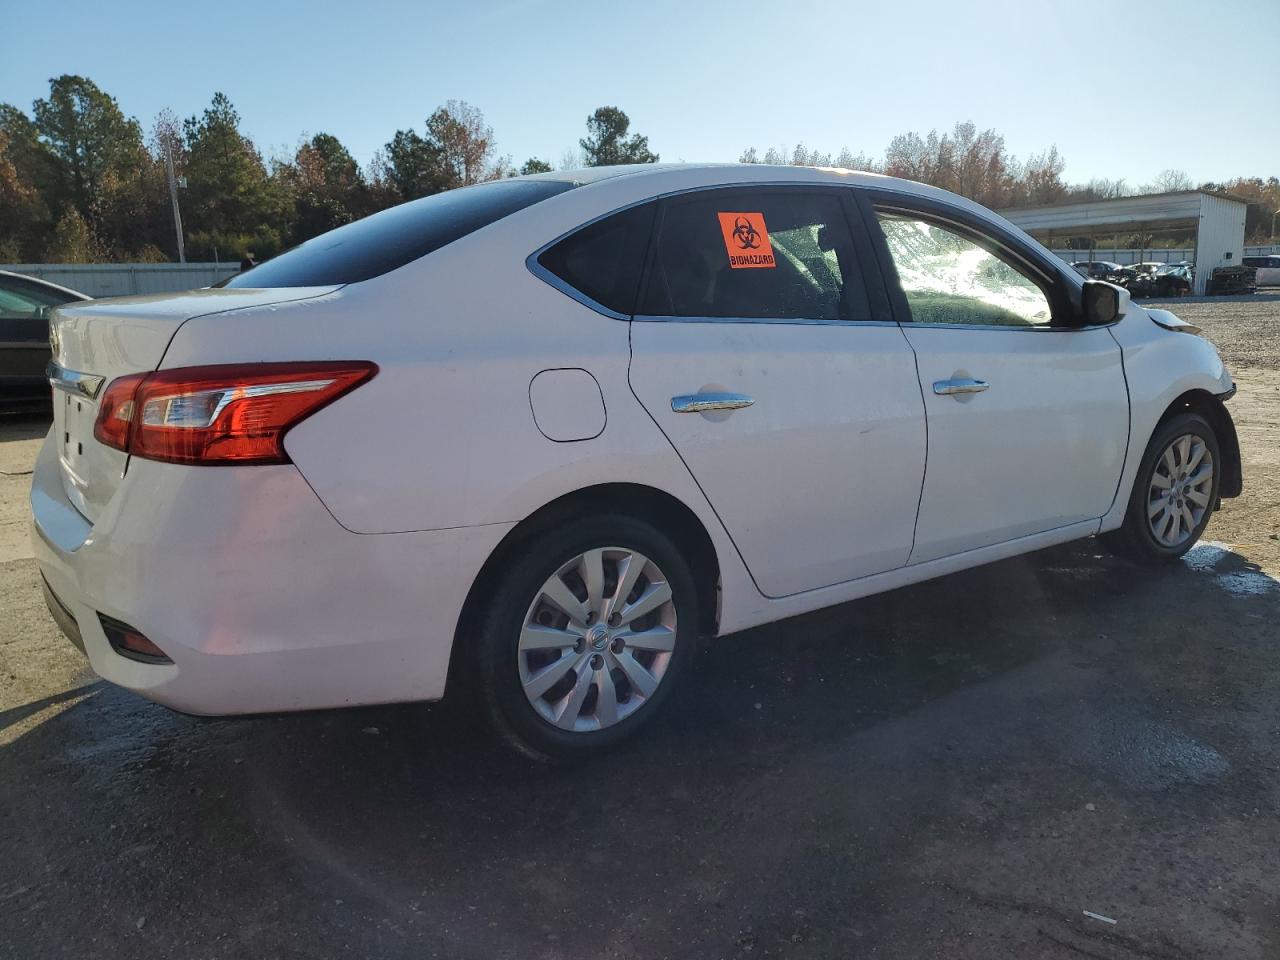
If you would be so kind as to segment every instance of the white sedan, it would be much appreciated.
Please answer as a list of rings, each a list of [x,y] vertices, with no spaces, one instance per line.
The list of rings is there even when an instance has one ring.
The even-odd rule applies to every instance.
[[[690,671],[698,641],[1075,539],[1105,534],[1139,560],[1178,558],[1200,537],[1220,499],[1241,492],[1240,454],[1226,401],[1234,384],[1212,346],[1169,312],[1137,306],[1118,287],[1082,278],[1022,232],[982,207],[934,188],[872,175],[806,168],[726,165],[604,168],[505,180],[412,201],[316,238],[216,289],[59,308],[53,325],[55,419],[33,476],[34,542],[51,612],[102,677],[184,712],[230,714],[435,699],[458,687],[511,743],[534,755],[565,756],[607,748],[651,719]]]

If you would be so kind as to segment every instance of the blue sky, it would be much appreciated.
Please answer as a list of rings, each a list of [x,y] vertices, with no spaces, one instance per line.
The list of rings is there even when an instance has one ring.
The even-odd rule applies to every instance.
[[[735,160],[745,146],[805,145],[834,153],[844,146],[878,156],[894,133],[944,128],[964,118],[998,130],[1019,157],[1057,144],[1072,182],[1106,176],[1140,184],[1166,168],[1184,169],[1195,181],[1280,173],[1280,109],[1276,108],[1275,50],[1280,47],[1280,2],[1255,0],[1231,4],[1170,0],[1151,5],[999,0],[901,0],[896,3],[656,0],[626,3],[535,0],[333,3],[293,0],[178,4],[119,0],[91,3],[0,0],[8,41],[0,66],[0,99],[29,110],[52,76],[65,72],[88,75],[147,127],[164,106],[184,117],[202,110],[216,89],[233,99],[247,131],[266,153],[293,151],[303,133],[329,132],[339,137],[363,164],[399,128],[417,126],[442,101],[461,98],[480,108],[494,128],[499,153],[558,161],[583,133],[585,117],[600,104],[621,106],[664,160]]]

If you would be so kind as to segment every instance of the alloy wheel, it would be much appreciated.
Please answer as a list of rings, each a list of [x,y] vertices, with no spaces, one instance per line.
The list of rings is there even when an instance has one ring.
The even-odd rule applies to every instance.
[[[636,712],[654,695],[665,675],[676,645],[676,612],[668,579],[653,561],[631,549],[605,546],[578,554],[548,577],[528,608],[518,643],[519,680],[527,700],[545,721],[565,731],[586,732],[609,728]]]
[[[1178,548],[1190,539],[1211,507],[1214,475],[1213,456],[1202,438],[1194,434],[1185,434],[1173,439],[1156,461],[1148,488],[1147,511],[1149,528],[1157,543],[1168,548]]]

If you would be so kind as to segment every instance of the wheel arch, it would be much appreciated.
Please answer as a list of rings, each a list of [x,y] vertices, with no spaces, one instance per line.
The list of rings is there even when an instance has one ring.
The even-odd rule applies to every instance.
[[[1220,497],[1231,498],[1239,496],[1242,490],[1242,464],[1238,438],[1233,420],[1222,398],[1206,390],[1197,388],[1185,391],[1172,401],[1162,414],[1152,431],[1152,435],[1172,417],[1184,412],[1197,413],[1210,423],[1217,437],[1223,461],[1219,492]]]
[[[698,593],[700,634],[713,637],[718,630],[721,571],[719,559],[710,535],[694,511],[672,494],[648,485],[625,482],[614,482],[590,486],[562,495],[539,508],[517,524],[492,550],[469,589],[455,632],[447,686],[452,686],[464,661],[463,646],[480,613],[479,598],[487,593],[513,556],[539,535],[559,523],[594,512],[624,513],[653,524],[674,540],[690,562]]]

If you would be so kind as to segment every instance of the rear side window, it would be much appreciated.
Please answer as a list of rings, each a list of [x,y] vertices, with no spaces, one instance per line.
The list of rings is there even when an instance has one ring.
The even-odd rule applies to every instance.
[[[399,205],[323,234],[261,265],[232,278],[226,287],[263,288],[339,285],[367,280],[398,268],[517,211],[575,187],[575,183],[534,179],[492,182],[449,191]]]
[[[647,203],[604,218],[583,228],[544,251],[537,260],[541,266],[590,300],[620,314],[632,315],[654,218],[655,204]]]
[[[651,316],[794,320],[840,320],[868,318],[867,301],[842,200],[836,193],[777,188],[750,190],[712,190],[667,201],[640,312]]]

